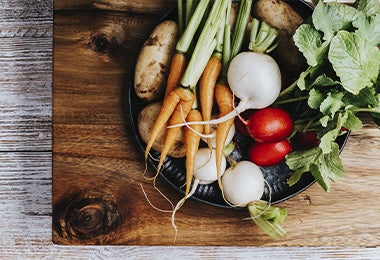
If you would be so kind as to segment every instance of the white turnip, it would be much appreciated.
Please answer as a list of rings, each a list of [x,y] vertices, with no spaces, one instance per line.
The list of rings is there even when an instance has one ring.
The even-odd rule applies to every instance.
[[[218,180],[216,165],[215,149],[201,148],[197,152],[194,168],[194,180],[192,184],[192,188],[188,194],[178,202],[174,209],[172,213],[171,221],[177,235],[177,229],[175,223],[175,214],[180,208],[186,200],[194,194],[199,184],[209,184]],[[223,157],[221,166],[222,170],[222,176],[227,165],[225,156]]]
[[[264,192],[265,183],[267,183],[264,178],[261,169],[255,164],[249,161],[241,161],[236,163],[226,170],[222,177],[222,181],[224,193],[224,197],[230,205],[241,207],[247,207],[252,220],[259,227],[266,233],[272,237],[282,236],[283,238],[288,233],[282,228],[280,224],[284,223],[286,217],[288,212],[287,210],[272,206],[268,202],[261,200]]]
[[[227,169],[222,177],[222,182],[225,199],[234,206],[245,207],[250,203],[256,201],[260,200],[264,192],[265,182],[262,171],[257,165],[249,161],[241,161]]]
[[[233,111],[217,119],[200,122],[192,122],[187,124],[219,124],[228,120],[249,109],[261,109],[270,106],[279,96],[281,89],[281,74],[280,69],[276,61],[267,53],[273,50],[277,46],[278,42],[276,42],[278,31],[264,22],[253,19],[249,46],[250,51],[242,52],[233,57],[228,66],[227,77],[228,84],[232,92],[240,101]],[[177,127],[185,124],[172,125],[168,127]]]

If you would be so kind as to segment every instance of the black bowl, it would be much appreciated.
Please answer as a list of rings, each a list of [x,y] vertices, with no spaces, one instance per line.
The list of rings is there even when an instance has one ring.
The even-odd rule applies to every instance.
[[[287,183],[288,178],[292,175],[293,171],[289,169],[285,162],[279,164],[271,167],[261,167],[265,178],[271,188],[271,194],[270,198],[272,205],[286,200],[300,193],[312,185],[315,181],[314,177],[309,173],[303,174],[300,180],[294,186],[289,186]],[[160,175],[171,185],[184,195],[185,173],[185,158],[180,159],[167,156],[164,162]],[[199,185],[192,197],[197,200],[208,204],[220,207],[231,208],[224,200],[216,181],[214,183],[206,185]],[[139,113],[147,103],[138,98],[134,91],[133,82],[130,82],[129,95],[129,110],[134,134],[143,155],[146,145],[141,138],[139,134],[137,125]],[[305,2],[298,0],[288,1],[292,8],[305,18],[309,17],[312,13],[312,7]],[[152,158],[148,159],[149,164],[157,171],[157,159],[161,156],[159,152],[152,150],[151,152]],[[342,150],[350,133],[338,137],[337,142]],[[168,18],[175,19],[175,9],[164,16],[161,20]],[[269,199],[269,190],[266,186],[262,199],[268,201]],[[243,157],[236,148],[232,155],[237,159]],[[243,144],[244,140],[242,136],[237,135],[235,142]]]

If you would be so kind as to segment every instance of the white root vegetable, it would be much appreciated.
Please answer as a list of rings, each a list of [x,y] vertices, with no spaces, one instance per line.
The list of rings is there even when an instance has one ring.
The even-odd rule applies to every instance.
[[[232,118],[248,109],[260,109],[270,106],[277,98],[281,90],[281,74],[279,66],[273,58],[267,54],[275,49],[278,44],[277,40],[278,34],[278,30],[259,20],[253,18],[250,36],[249,47],[249,51],[242,52],[233,57],[229,64],[227,74],[227,80],[233,94],[240,99],[238,106],[231,112],[217,119],[200,122],[190,122],[189,124],[220,124]],[[176,127],[187,124],[183,124],[173,125],[168,127]]]
[[[235,96],[240,99],[240,103],[236,108],[236,112],[240,113],[249,108],[258,109],[266,107],[272,104],[278,96],[281,90],[281,75],[279,67],[276,62],[271,56],[262,53],[248,52],[242,52],[235,57],[231,62],[229,67],[227,76],[230,87]]]
[[[188,125],[195,124],[219,124],[228,120],[249,109],[260,109],[270,106],[277,98],[281,90],[281,75],[279,67],[275,60],[267,54],[248,51],[240,53],[233,58],[228,69],[227,78],[229,85],[234,95],[240,99],[238,106],[234,110],[222,117],[208,121],[187,123]],[[170,127],[176,127],[186,125],[186,124],[181,124],[169,126]]]
[[[180,208],[186,200],[194,194],[199,184],[209,184],[218,180],[216,165],[215,149],[201,148],[197,152],[194,168],[194,180],[192,186],[192,188],[187,196],[181,199],[177,204],[174,209],[172,213],[171,221],[177,235],[177,229],[175,223],[175,214]],[[222,176],[225,171],[227,163],[226,162],[226,158],[222,156]]]
[[[266,182],[264,179],[261,169],[255,164],[249,161],[240,161],[227,169],[222,177],[222,182],[224,189],[224,196],[228,203],[234,206],[245,207],[247,208],[253,222],[267,234],[274,238],[278,236],[285,237],[287,233],[281,226],[284,222],[288,212],[287,209],[282,209],[271,205],[261,199],[263,195]]]
[[[224,195],[227,201],[235,206],[246,207],[250,203],[260,200],[264,192],[265,182],[261,169],[255,164],[249,161],[241,161],[227,169],[222,177],[222,182],[224,191]]]
[[[213,149],[211,150],[207,148],[200,148],[197,153],[197,154],[194,167],[195,171],[194,175],[194,179],[199,181],[199,184],[209,184],[217,180],[218,178],[217,174],[216,163],[215,150]],[[222,172],[224,172],[226,168],[226,159],[224,156],[222,159]]]

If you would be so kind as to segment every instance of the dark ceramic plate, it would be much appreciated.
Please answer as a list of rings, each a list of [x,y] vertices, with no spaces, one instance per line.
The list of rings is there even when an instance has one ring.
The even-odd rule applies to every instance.
[[[271,167],[261,167],[265,178],[271,187],[271,201],[273,204],[281,202],[288,199],[305,190],[315,182],[314,177],[309,173],[303,174],[300,180],[294,185],[290,187],[287,183],[287,181],[293,171],[289,169],[285,162],[279,164]],[[160,174],[167,182],[180,192],[184,193],[183,189],[185,182],[185,160],[174,158],[168,156],[165,160]],[[197,200],[216,206],[230,208],[223,199],[217,182],[206,185],[199,185],[192,197]],[[147,103],[139,99],[136,95],[133,88],[133,82],[131,82],[129,90],[129,106],[132,125],[135,137],[141,150],[145,151],[145,144],[142,140],[138,132],[137,122],[139,113]],[[310,17],[312,9],[307,3],[297,0],[291,0],[287,2],[299,13],[305,18]],[[159,157],[159,152],[152,150],[151,154],[153,158],[149,158],[149,163],[155,170],[157,165],[157,160]],[[348,137],[348,133],[339,137],[337,142],[342,150]],[[236,134],[235,140],[238,145],[244,146],[244,138]],[[238,160],[243,156],[237,149],[231,154]],[[262,199],[268,201],[269,197],[269,191],[266,186]],[[172,12],[162,18],[173,18],[174,12]]]

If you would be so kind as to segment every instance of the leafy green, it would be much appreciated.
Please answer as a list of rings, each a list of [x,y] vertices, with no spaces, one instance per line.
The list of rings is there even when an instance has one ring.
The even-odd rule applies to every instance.
[[[301,151],[296,151],[288,155],[286,159],[288,165],[290,169],[295,170],[295,174],[291,176],[288,182],[289,186],[295,184],[303,173],[310,172],[316,180],[322,187],[326,191],[330,191],[330,182],[336,182],[344,176],[344,169],[343,165],[339,156],[339,148],[338,144],[334,142],[332,146],[332,151],[325,155],[320,147],[316,147],[309,150]]]
[[[334,35],[339,31],[343,29],[347,29],[351,24],[356,19],[359,14],[357,10],[353,7],[347,5],[336,3],[325,4],[321,0],[317,5],[312,15],[313,24],[316,29],[324,33],[323,40],[327,41],[331,40]]]
[[[285,97],[291,99],[301,95],[308,98],[297,102],[299,110],[292,113],[297,116],[295,130],[300,131],[307,129],[315,130],[320,141],[319,146],[310,149],[294,151],[286,157],[286,162],[290,169],[294,170],[288,181],[289,186],[297,183],[305,172],[310,172],[324,190],[329,191],[331,182],[337,182],[344,174],[344,170],[339,154],[339,147],[336,142],[337,138],[348,130],[358,130],[364,125],[356,113],[366,112],[370,114],[376,124],[380,125],[380,85],[379,81],[380,61],[380,51],[379,47],[380,37],[380,5],[378,0],[359,0],[356,7],[334,2],[328,3],[319,0],[312,15],[312,23],[301,25],[296,31],[293,39],[296,45],[305,58],[309,66],[300,76],[293,88],[287,88]],[[281,102],[285,95],[280,95]]]
[[[360,16],[357,20],[353,22],[353,26],[357,28],[357,30],[355,31],[357,35],[368,40],[369,41],[374,45],[379,45],[380,43],[380,14],[376,14],[375,16],[366,17],[365,15]]]
[[[315,66],[322,63],[322,59],[327,50],[327,44],[322,44],[321,35],[315,28],[308,24],[302,24],[297,30],[293,37],[295,41],[296,45],[299,49],[304,55],[308,64],[311,66]]]
[[[248,205],[248,210],[252,219],[258,227],[259,227],[266,233],[272,237],[275,238],[279,236],[284,237],[287,235],[287,232],[279,225],[284,223],[289,210],[273,206],[263,201],[257,201]]]
[[[327,95],[327,96],[320,105],[320,111],[325,115],[331,115],[331,117],[334,117],[335,113],[341,109],[343,106],[344,108],[344,103],[342,100],[344,93],[337,91],[333,91],[335,92],[329,92]]]
[[[319,108],[325,97],[324,96],[321,92],[316,89],[311,89],[309,93],[308,104],[310,107],[310,108],[317,109]]]
[[[370,16],[375,15],[380,13],[380,6],[378,0],[363,0],[359,1],[357,6],[357,10],[360,11],[364,12],[367,16]]]
[[[379,49],[371,44],[366,40],[353,33],[345,31],[340,31],[331,41],[328,58],[337,74],[341,79],[343,87],[348,91],[354,94],[358,94],[360,90],[368,86],[372,86],[376,82],[380,67],[380,54]]]

